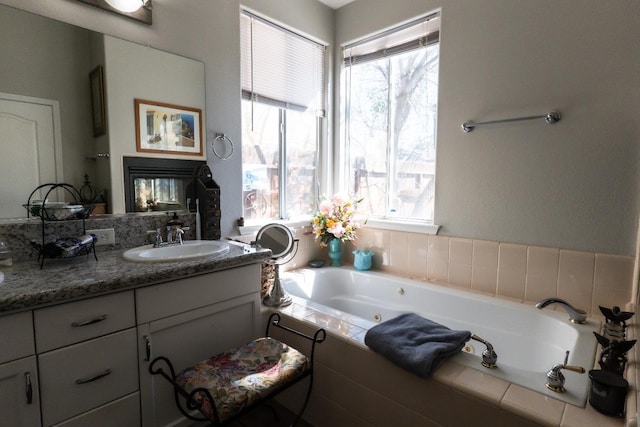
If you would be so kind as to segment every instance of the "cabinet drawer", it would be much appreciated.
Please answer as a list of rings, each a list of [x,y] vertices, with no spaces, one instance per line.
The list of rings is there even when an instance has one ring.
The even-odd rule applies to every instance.
[[[0,363],[2,363],[31,355],[35,353],[34,347],[33,328],[33,324],[31,311],[21,313],[13,314],[0,317],[0,343],[4,343],[0,347]],[[10,345],[5,344],[10,342]]]
[[[135,327],[124,331],[39,355],[40,383],[43,421],[46,426],[57,423],[135,391],[138,389],[136,334]]]
[[[54,306],[37,310],[34,313],[36,336],[36,345],[39,353],[125,329],[135,325],[135,317],[133,291],[127,291]]]
[[[255,264],[174,281],[143,288],[136,289],[137,323],[141,324],[235,298],[246,295],[259,292],[260,286],[260,264]]]
[[[139,427],[140,419],[139,392],[135,393],[112,402],[66,421],[55,425],[55,427],[84,427],[88,426],[95,427],[111,427],[115,426],[122,427]]]

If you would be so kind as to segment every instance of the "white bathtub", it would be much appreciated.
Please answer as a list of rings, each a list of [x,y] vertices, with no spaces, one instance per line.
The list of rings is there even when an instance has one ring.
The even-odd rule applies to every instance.
[[[587,371],[593,368],[597,342],[592,332],[599,329],[600,323],[591,319],[584,325],[571,324],[565,311],[555,311],[549,307],[541,311],[530,305],[517,303],[433,284],[415,281],[377,272],[361,272],[349,267],[319,269],[303,269],[281,274],[283,287],[293,298],[295,302],[362,328],[367,329],[377,323],[407,312],[413,312],[454,329],[468,330],[491,343],[498,356],[497,369],[486,369],[481,364],[481,355],[486,346],[471,339],[464,351],[452,359],[456,362],[571,404],[585,407],[589,384],[588,375],[564,370],[566,392],[561,394],[545,388],[546,372],[558,363],[563,363],[566,351],[570,351],[569,364],[584,367]]]

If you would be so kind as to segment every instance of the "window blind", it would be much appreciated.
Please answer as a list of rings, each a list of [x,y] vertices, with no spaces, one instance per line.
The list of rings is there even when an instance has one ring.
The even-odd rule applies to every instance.
[[[440,24],[439,13],[433,13],[389,30],[350,44],[343,46],[343,50],[344,66],[348,66],[398,54],[421,48],[439,42],[439,30]]]
[[[295,33],[276,24],[243,10],[241,14],[241,60],[242,98],[283,108],[310,112],[318,116],[325,116],[325,92],[326,46]]]

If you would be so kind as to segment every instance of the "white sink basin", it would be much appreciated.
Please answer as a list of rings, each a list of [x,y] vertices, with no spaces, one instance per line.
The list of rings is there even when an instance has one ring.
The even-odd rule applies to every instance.
[[[123,256],[126,260],[138,262],[151,262],[174,261],[203,257],[218,256],[225,254],[229,249],[229,243],[212,240],[190,240],[185,242],[181,245],[177,244],[154,248],[153,245],[146,245],[130,249],[124,252]]]

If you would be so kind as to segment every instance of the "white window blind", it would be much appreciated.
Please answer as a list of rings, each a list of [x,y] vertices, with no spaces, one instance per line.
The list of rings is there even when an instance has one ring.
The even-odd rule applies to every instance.
[[[318,116],[325,116],[325,89],[326,46],[316,42],[248,12],[243,10],[241,17],[242,98],[283,108],[310,112]]]
[[[434,13],[412,21],[388,31],[383,32],[345,46],[343,48],[344,66],[348,66],[407,52],[414,49],[418,49],[439,42],[439,28],[440,24],[439,13]]]

